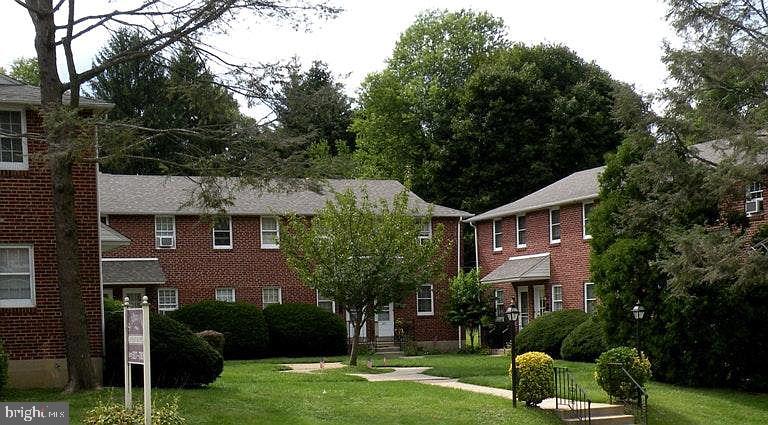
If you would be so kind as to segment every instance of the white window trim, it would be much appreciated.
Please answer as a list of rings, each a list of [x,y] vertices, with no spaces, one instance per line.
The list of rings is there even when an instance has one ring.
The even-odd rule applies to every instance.
[[[34,252],[34,248],[32,244],[0,244],[0,248],[9,248],[7,249],[23,248],[28,250],[30,270],[29,272],[30,280],[30,298],[28,299],[0,300],[0,308],[28,308],[36,306],[35,279]],[[16,273],[9,273],[6,275],[16,275]]]
[[[587,304],[588,306],[588,301],[597,301],[597,297],[587,299],[587,286],[592,284],[594,289],[594,283],[592,282],[585,282],[584,285],[584,290],[583,294],[584,302],[584,311],[588,313]]]
[[[330,301],[332,306],[332,311],[335,315],[336,311],[336,305],[335,300],[333,300],[329,298],[323,298],[322,301],[326,302]],[[321,301],[320,293],[319,290],[316,290],[316,306],[320,307],[319,306]]]
[[[501,218],[492,220],[492,244],[494,252],[499,252],[503,250],[503,243],[497,247],[496,242],[496,235],[499,234],[503,236],[503,232],[496,227],[500,227],[502,219]]]
[[[434,316],[434,287],[431,283],[426,285],[420,285],[416,293],[416,306],[417,316]],[[430,311],[426,311],[420,312],[419,309],[419,300],[427,298],[419,298],[419,290],[423,286],[430,286]]]
[[[504,306],[504,289],[496,288],[494,291],[494,313],[496,321],[502,321],[505,319],[504,315],[505,311]],[[500,316],[497,314],[498,310],[498,306],[502,306],[502,315]],[[499,297],[499,292],[501,292],[501,300]]]
[[[529,295],[528,286],[518,286],[517,289],[516,299],[515,301],[517,305],[520,312],[517,322],[518,330],[522,330],[524,326],[525,326],[531,322],[530,300]],[[525,292],[526,296],[525,313],[523,313],[522,303],[520,301],[522,297],[521,294]],[[527,320],[527,324],[523,326],[522,315],[524,314]]]
[[[551,289],[552,299],[552,305],[551,307],[552,311],[557,311],[559,310],[555,310],[555,303],[558,302],[560,303],[560,307],[559,311],[564,309],[563,292],[563,286],[559,284],[555,285],[552,285]],[[560,288],[560,299],[556,300],[554,296],[555,292],[554,288]]]
[[[524,214],[520,215],[517,215],[516,218],[515,225],[516,243],[516,247],[519,248],[526,248],[527,244],[526,243],[520,244],[519,242],[520,228],[519,229],[520,218],[524,218],[527,216]],[[526,226],[523,230],[527,232],[527,219],[526,222]]]
[[[231,250],[233,247],[233,225],[231,216],[227,217],[229,225],[228,229],[229,237],[229,245],[216,245],[216,232],[223,232],[223,230],[217,230],[215,227],[215,222],[213,223],[212,230],[212,239],[213,249],[224,250]]]
[[[264,235],[263,218],[274,218],[276,223],[276,231],[268,230],[270,232],[276,232],[276,237],[279,241],[280,231],[280,225],[279,220],[277,216],[260,216],[260,233],[261,249],[279,249],[279,243],[273,244],[264,244]]]
[[[583,235],[582,235],[584,240],[592,239],[592,235],[586,233],[587,229],[587,216],[586,209],[587,205],[593,205],[594,207],[594,201],[587,201],[582,203],[582,231]],[[562,227],[561,229],[561,234],[562,232]]]
[[[282,288],[277,286],[268,286],[270,287],[266,287],[262,288],[262,307],[265,308],[270,305],[276,304],[274,303],[270,303],[268,304],[265,302],[264,291],[268,289],[277,289],[278,293],[278,300],[277,304],[282,304]]]
[[[433,235],[432,225],[432,221],[431,220],[427,222],[426,222],[420,232],[418,238],[420,243],[421,242],[425,240],[431,240]],[[429,230],[428,235],[423,235],[422,232],[426,227]]]
[[[218,291],[221,290],[231,290],[232,292],[232,301],[230,302],[236,302],[236,293],[235,288],[231,287],[218,287],[220,288],[215,288],[214,295],[214,299],[217,301],[229,302],[231,301],[219,300],[218,295]]]
[[[552,220],[552,215],[553,211],[558,211],[560,215],[560,207],[549,208],[549,234],[550,244],[556,244],[561,242],[562,234],[562,216],[559,216],[559,220],[558,225],[560,228],[560,234],[561,238],[553,239],[553,228],[554,226]]]
[[[177,230],[175,222],[175,215],[155,215],[154,225],[155,241],[155,248],[159,250],[163,250],[176,249],[177,235]],[[158,242],[157,223],[159,217],[171,217],[173,224],[173,232],[172,239],[173,237],[173,242],[172,246],[168,247],[161,247]]]
[[[164,312],[167,311],[174,311],[178,309],[179,307],[178,289],[176,288],[158,288],[157,295],[158,299],[157,300],[158,311]],[[160,291],[172,291],[175,295],[175,307],[173,308],[162,308],[161,306],[160,295]]]
[[[757,210],[753,212],[746,212],[747,217],[751,217],[756,214],[758,214],[765,208],[762,206],[764,199],[764,193],[765,187],[761,181],[755,181],[748,184],[746,189],[745,204],[745,210],[746,208],[746,204],[750,202],[757,202],[758,206]],[[753,185],[760,188],[753,191]]]
[[[23,158],[22,162],[4,162],[0,161],[0,170],[24,171],[29,169],[29,162],[28,143],[26,135],[27,131],[26,114],[25,110],[21,108],[9,108],[3,107],[0,111],[19,112],[21,116],[22,144],[22,150]]]

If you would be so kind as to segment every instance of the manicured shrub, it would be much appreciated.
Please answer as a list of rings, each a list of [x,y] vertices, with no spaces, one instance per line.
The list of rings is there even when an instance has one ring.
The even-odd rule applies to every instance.
[[[563,340],[579,325],[587,319],[588,315],[582,311],[578,310],[562,310],[548,313],[532,321],[522,329],[516,340],[518,352],[539,351],[546,353],[553,357],[559,357]]]
[[[134,404],[132,410],[127,410],[122,403],[99,401],[95,407],[87,411],[83,423],[86,425],[144,425],[144,418],[143,403],[138,403]],[[186,425],[186,421],[179,413],[178,399],[174,399],[170,402],[163,405],[156,405],[153,402],[152,411],[152,425]]]
[[[330,313],[314,305],[293,303],[295,304],[277,304],[269,306],[263,311],[268,327],[271,354],[277,356],[309,356],[346,354],[347,330],[342,318],[335,314]]]
[[[554,392],[554,363],[552,358],[547,354],[540,352],[527,352],[516,357],[517,372],[518,380],[518,399],[525,401],[527,405],[531,406],[539,404],[543,400],[553,396]],[[510,364],[509,372],[511,377],[512,369]]]
[[[123,303],[122,303],[118,300],[110,298],[105,298],[104,301],[104,309],[105,313],[112,312],[122,312],[124,308]]]
[[[195,335],[183,324],[165,316],[152,313],[150,318],[152,385],[158,387],[192,387],[206,385],[216,380],[223,370],[223,357],[201,338]],[[120,311],[106,314],[105,321],[106,353],[104,379],[107,384],[116,386],[123,385],[123,366],[124,362],[123,341],[123,315]],[[133,366],[132,382],[138,386],[142,381],[142,366]]]
[[[213,348],[223,356],[224,345],[225,343],[225,339],[223,334],[219,332],[211,330],[207,330],[195,333],[195,334],[203,339]]]
[[[588,319],[576,327],[563,341],[561,347],[561,358],[572,361],[593,362],[597,359],[600,354],[607,350],[607,348],[602,328],[599,322],[594,316],[590,316]]]
[[[636,396],[636,387],[618,364],[622,365],[635,381],[642,386],[651,377],[651,367],[650,363],[646,357],[639,355],[635,348],[623,347],[618,347],[607,351],[600,355],[597,361],[597,366],[595,376],[598,385],[612,397],[621,400],[628,400]]]
[[[211,300],[185,306],[173,312],[169,313],[171,317],[187,325],[194,332],[213,330],[223,333],[225,338],[224,353],[226,359],[248,359],[264,357],[268,354],[269,337],[262,310],[253,304],[245,303],[230,303]]]
[[[0,344],[0,396],[2,396],[5,387],[7,383],[8,375],[7,377],[8,365],[8,359],[1,341]]]

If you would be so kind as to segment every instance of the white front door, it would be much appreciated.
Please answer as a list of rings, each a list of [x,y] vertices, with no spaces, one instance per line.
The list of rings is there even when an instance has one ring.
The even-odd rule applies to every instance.
[[[532,288],[534,289],[533,294],[534,318],[541,316],[542,314],[546,312],[546,306],[545,285],[537,285]]]
[[[145,288],[124,288],[123,291],[123,297],[129,297],[129,307],[141,307],[142,299],[145,294]]]
[[[354,336],[354,324],[352,320],[353,316],[357,314],[355,310],[346,310],[346,316],[348,328],[348,337],[351,338]],[[366,335],[366,324],[364,323],[360,331],[360,337],[365,339]]]
[[[390,304],[378,307],[380,308],[376,315],[377,333],[377,337],[394,337],[394,318],[393,303]]]
[[[519,328],[521,329],[528,324],[529,320],[529,309],[528,286],[522,286],[518,288],[518,299],[517,297],[519,312]]]

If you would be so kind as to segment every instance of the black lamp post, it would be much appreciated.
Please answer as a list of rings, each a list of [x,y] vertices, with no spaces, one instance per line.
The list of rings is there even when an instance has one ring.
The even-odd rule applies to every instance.
[[[513,405],[516,409],[517,387],[518,382],[517,378],[516,361],[516,324],[519,314],[519,310],[513,302],[505,311],[505,318],[509,324],[508,329],[510,332],[510,349],[511,355],[512,377]]]
[[[641,352],[640,335],[640,323],[644,316],[645,312],[645,308],[639,304],[639,299],[634,306],[631,311],[636,323],[636,341],[638,354],[639,356]]]

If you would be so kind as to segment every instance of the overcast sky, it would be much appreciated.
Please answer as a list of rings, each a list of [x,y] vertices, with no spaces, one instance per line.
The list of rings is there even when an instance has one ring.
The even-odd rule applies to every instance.
[[[291,28],[253,22],[238,25],[216,45],[224,47],[233,58],[254,62],[285,60],[297,55],[305,65],[314,60],[324,60],[336,74],[349,74],[345,81],[350,94],[354,93],[362,80],[368,73],[382,69],[400,34],[409,26],[420,11],[437,8],[452,9],[468,8],[487,11],[504,20],[511,40],[529,43],[547,42],[564,44],[589,61],[594,61],[612,74],[614,78],[633,84],[642,92],[653,92],[664,86],[666,71],[660,60],[662,41],[675,38],[671,28],[664,20],[665,6],[661,0],[491,0],[479,1],[463,0],[334,0],[346,10],[333,20],[314,23],[312,32],[295,31]],[[0,0],[0,36],[4,41],[0,48],[0,66],[6,67],[15,57],[34,56],[34,35],[32,25],[26,11],[11,0]],[[85,38],[76,46],[81,67],[89,65],[95,52],[102,46],[106,38],[104,33],[94,33],[91,37]],[[79,0],[78,15],[90,8],[105,5],[105,0]],[[112,9],[119,1],[108,4]]]

